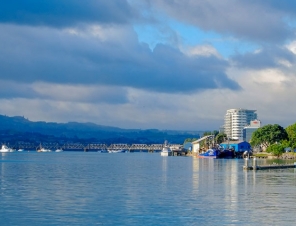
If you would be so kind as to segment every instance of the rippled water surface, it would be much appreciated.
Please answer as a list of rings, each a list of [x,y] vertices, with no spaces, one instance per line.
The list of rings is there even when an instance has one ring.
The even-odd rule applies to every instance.
[[[7,225],[291,225],[295,223],[296,197],[296,171],[292,169],[256,171],[243,171],[243,160],[223,160],[200,159],[189,157],[161,157],[159,153],[123,153],[113,154],[89,152],[38,153],[34,152],[24,152],[22,153],[2,153],[0,160],[0,225]]]

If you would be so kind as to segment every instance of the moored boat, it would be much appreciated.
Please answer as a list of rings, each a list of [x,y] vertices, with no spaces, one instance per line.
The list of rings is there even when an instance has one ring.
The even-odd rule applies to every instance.
[[[108,149],[108,151],[107,149],[108,153],[126,153],[127,151],[123,149],[117,149],[119,150],[115,149]]]
[[[3,146],[1,147],[0,152],[14,152],[15,150],[11,148],[9,148],[5,145],[1,145]]]
[[[51,150],[49,149],[42,148],[37,151],[38,152],[51,152]]]
[[[218,158],[219,156],[219,152],[221,152],[217,149],[208,149],[206,152],[198,154],[197,157],[200,158]]]
[[[37,152],[51,152],[51,150],[49,149],[47,149],[43,147],[42,146],[40,143],[38,150],[37,148]]]
[[[208,149],[206,152],[202,153],[196,156],[199,158],[234,158],[234,152],[230,150],[225,150],[227,149],[223,150],[217,149],[211,148],[213,149]]]
[[[168,147],[167,141],[166,141],[163,148],[161,152],[161,156],[172,156],[172,152],[173,153],[169,146]]]

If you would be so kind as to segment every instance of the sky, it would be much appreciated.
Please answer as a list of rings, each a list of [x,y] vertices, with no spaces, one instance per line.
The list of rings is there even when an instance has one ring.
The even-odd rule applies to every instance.
[[[23,116],[32,121],[61,122],[92,122],[96,124],[131,129],[194,130],[217,130],[223,123],[227,109],[238,108],[257,110],[258,118],[264,124],[278,124],[285,127],[295,123],[296,101],[296,2],[288,0],[225,0],[221,1],[213,0],[84,0],[1,0],[0,5],[0,114],[10,116]]]

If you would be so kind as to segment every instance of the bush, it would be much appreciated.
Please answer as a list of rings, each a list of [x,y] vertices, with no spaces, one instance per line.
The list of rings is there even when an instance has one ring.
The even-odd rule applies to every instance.
[[[282,154],[284,153],[285,149],[283,145],[281,144],[275,143],[277,144],[273,144],[269,146],[266,150],[266,152],[271,153],[276,156],[278,157]]]

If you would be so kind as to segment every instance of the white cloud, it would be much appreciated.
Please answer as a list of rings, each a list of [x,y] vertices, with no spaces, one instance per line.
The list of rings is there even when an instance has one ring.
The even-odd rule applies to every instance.
[[[207,57],[212,55],[219,58],[222,58],[218,51],[212,46],[210,45],[198,45],[196,46],[188,47],[184,49],[184,52],[190,56],[205,56]]]

